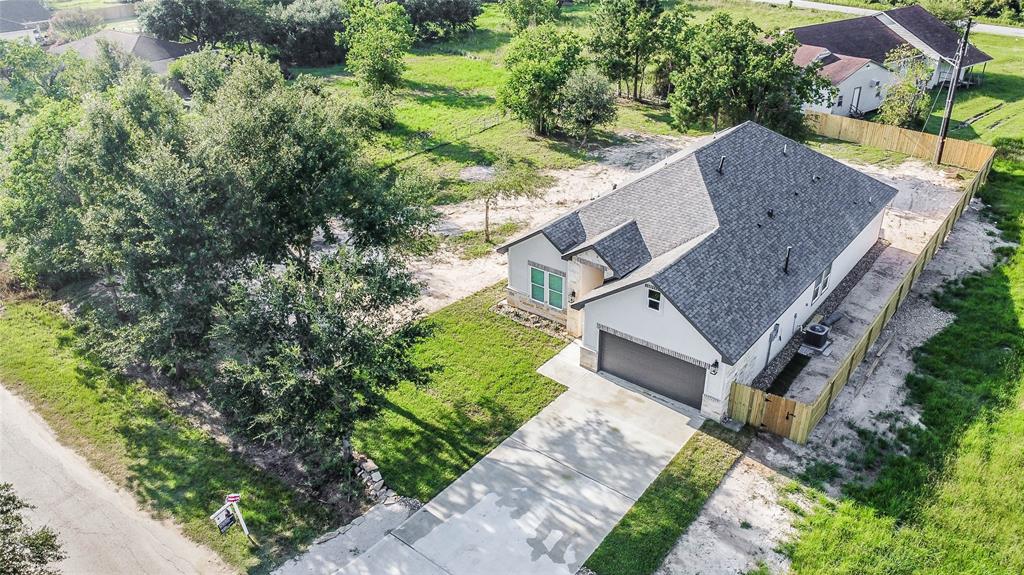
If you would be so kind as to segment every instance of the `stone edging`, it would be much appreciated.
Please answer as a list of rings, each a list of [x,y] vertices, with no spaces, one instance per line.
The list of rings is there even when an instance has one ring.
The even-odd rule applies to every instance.
[[[422,503],[415,499],[401,496],[387,486],[384,481],[378,465],[364,454],[354,453],[353,458],[356,465],[356,476],[363,484],[372,501],[389,505],[402,502],[415,508],[421,507]]]

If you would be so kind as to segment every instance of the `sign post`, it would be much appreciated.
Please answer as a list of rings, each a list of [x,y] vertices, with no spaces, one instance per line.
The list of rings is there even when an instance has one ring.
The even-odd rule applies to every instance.
[[[239,507],[238,504],[241,498],[240,494],[234,493],[226,496],[224,503],[210,518],[218,528],[223,535],[237,522],[249,540],[258,547],[259,545],[250,534]]]

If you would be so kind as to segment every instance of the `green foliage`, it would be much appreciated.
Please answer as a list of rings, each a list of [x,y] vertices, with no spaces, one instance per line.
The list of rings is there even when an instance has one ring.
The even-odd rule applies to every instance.
[[[40,47],[23,42],[0,40],[0,82],[0,99],[7,100],[25,108],[18,112],[30,111],[37,105],[41,105],[45,99],[62,99],[70,96],[75,86],[75,74],[82,66],[82,61],[69,54],[61,55],[51,55]],[[5,119],[0,111],[0,121]]]
[[[56,12],[50,20],[51,29],[59,35],[62,40],[71,41],[79,39],[99,31],[103,22],[101,17],[96,14],[79,9],[74,9]]]
[[[804,131],[801,107],[804,103],[819,101],[835,89],[829,81],[818,74],[819,64],[802,68],[793,63],[793,57],[797,44],[791,33],[767,35],[752,22],[745,19],[735,22],[726,13],[718,13],[705,23],[689,27],[678,45],[680,69],[671,75],[675,90],[669,97],[673,116],[682,126],[710,126],[716,130],[751,120],[787,135],[801,136]]]
[[[229,42],[251,40],[259,37],[263,29],[263,4],[257,0],[144,0],[137,9],[139,23],[143,29],[159,38],[172,41],[186,40],[213,45]]]
[[[640,84],[645,70],[653,57],[664,45],[673,41],[673,28],[664,28],[661,21],[664,11],[662,0],[600,0],[595,12],[593,32],[590,39],[590,46],[596,56],[598,66],[613,81],[628,80],[632,85],[632,97],[637,100],[640,96]],[[677,16],[673,15],[664,23],[674,25],[678,23]]]
[[[912,127],[917,125],[929,108],[929,100],[924,93],[932,71],[928,62],[918,50],[909,45],[905,45],[895,48],[886,55],[885,66],[895,74],[897,80],[888,86],[882,103],[876,116],[875,120],[882,123],[902,127]]]
[[[538,26],[557,21],[561,13],[561,0],[498,0],[500,8],[509,21],[514,32],[519,32],[533,26]]]
[[[611,83],[595,69],[588,67],[574,70],[560,90],[557,99],[556,122],[567,133],[577,139],[582,148],[595,128],[614,122],[617,114],[616,101]]]
[[[190,419],[174,413],[172,400],[162,392],[153,390],[140,381],[118,378],[97,365],[94,356],[76,353],[78,337],[57,312],[36,301],[4,301],[5,311],[0,317],[0,379],[6,387],[31,403],[62,443],[78,451],[94,468],[131,493],[158,516],[172,518],[187,537],[214,550],[229,564],[241,571],[263,572],[297,551],[299,546],[331,527],[332,513],[320,503],[307,500],[270,475],[247,463]],[[242,492],[246,523],[263,547],[255,548],[238,529],[221,536],[207,517],[220,506],[224,493]]]
[[[229,58],[222,53],[205,46],[201,51],[186,55],[172,62],[168,70],[169,75],[180,82],[191,94],[193,101],[200,104],[212,102],[217,91],[222,85],[229,72],[230,62]]]
[[[534,198],[544,195],[542,191],[531,183],[531,176],[533,172],[530,166],[522,162],[517,161],[506,153],[500,153],[493,165],[494,171],[493,177],[477,188],[477,197],[483,201],[485,211],[484,226],[484,236],[485,242],[491,242],[490,225],[490,208],[493,202],[501,199]]]
[[[924,0],[920,5],[949,26],[955,28],[959,22],[966,19],[969,13],[968,0]]]
[[[907,378],[909,400],[921,408],[920,426],[904,427],[898,435],[903,447],[884,453],[876,482],[847,489],[850,496],[834,509],[818,508],[799,527],[799,536],[790,548],[795,572],[849,574],[1016,574],[1024,571],[1024,554],[1017,543],[1024,534],[1019,511],[1024,505],[1024,479],[1018,471],[1024,464],[1024,380],[1021,359],[1024,349],[1024,334],[1020,318],[1024,311],[1024,253],[1018,245],[1006,259],[991,269],[967,277],[948,287],[935,298],[938,307],[957,316],[952,324],[915,351],[916,371]],[[1024,227],[1024,165],[999,159],[982,194],[1006,239],[1019,243]]]
[[[498,93],[498,101],[502,108],[520,120],[531,122],[536,134],[547,134],[556,109],[558,92],[581,62],[582,40],[575,32],[560,30],[549,24],[525,30],[515,37],[505,57],[508,74]]]
[[[424,336],[423,324],[405,322],[408,313],[398,313],[420,290],[397,260],[343,248],[315,263],[311,270],[291,263],[280,273],[261,263],[237,281],[223,304],[219,306],[212,336],[216,342],[218,367],[211,391],[221,412],[229,415],[235,424],[255,439],[289,446],[318,467],[315,478],[323,481],[343,471],[351,456],[350,438],[355,422],[374,414],[384,401],[383,393],[404,381],[418,381],[420,377],[408,360],[410,348]]]
[[[343,36],[345,44],[348,48],[347,66],[369,90],[393,89],[399,85],[405,68],[404,57],[411,47],[414,36],[412,25],[403,7],[395,2],[377,3],[373,0],[357,0],[350,5],[351,16]]]
[[[10,483],[0,483],[0,575],[56,575],[59,571],[50,565],[66,557],[54,531],[48,527],[33,529],[28,525],[22,514],[23,510],[34,507],[19,498]]]
[[[417,38],[421,40],[437,40],[451,37],[457,33],[474,29],[476,19],[482,12],[481,0],[397,0],[405,9],[416,31]]]
[[[584,565],[599,575],[650,575],[657,570],[678,539],[696,518],[707,499],[711,495],[725,475],[749,444],[752,434],[748,431],[734,433],[708,420],[686,443],[602,542]]]
[[[518,323],[493,311],[492,307],[506,295],[503,283],[474,294],[431,315],[425,320],[431,325],[431,336],[414,348],[415,364],[428,372],[430,381],[422,387],[405,381],[387,394],[387,402],[378,417],[359,423],[353,441],[356,448],[370,457],[379,465],[390,486],[403,495],[429,500],[467,470],[561,393],[561,386],[535,371],[564,347],[565,342]]]
[[[277,4],[268,10],[268,40],[279,49],[281,59],[287,63],[311,66],[327,65],[339,62],[344,58],[345,51],[335,40],[336,35],[344,30],[348,15],[345,4],[336,0],[297,0],[288,4]]]

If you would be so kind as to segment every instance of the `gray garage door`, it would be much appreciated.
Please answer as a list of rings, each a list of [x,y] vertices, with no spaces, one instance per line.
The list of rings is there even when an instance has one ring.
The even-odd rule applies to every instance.
[[[700,410],[705,380],[705,368],[665,354],[606,332],[602,331],[599,337],[599,369],[667,397]]]

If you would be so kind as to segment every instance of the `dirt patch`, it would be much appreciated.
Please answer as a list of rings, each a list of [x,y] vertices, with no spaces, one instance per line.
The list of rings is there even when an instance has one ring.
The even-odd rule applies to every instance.
[[[531,229],[559,216],[581,204],[606,193],[628,181],[650,166],[687,146],[695,138],[640,135],[632,135],[627,142],[593,152],[594,162],[572,169],[547,171],[543,174],[552,177],[555,183],[547,189],[542,199],[524,199],[499,202],[491,208],[491,226],[510,220],[525,222],[527,229]],[[426,312],[432,312],[506,278],[506,256],[497,253],[471,260],[462,259],[454,250],[441,249],[436,254],[413,261],[411,266],[417,279],[423,283],[423,295],[418,305]],[[435,232],[447,236],[483,229],[483,207],[481,202],[472,201],[440,208],[442,219],[435,227]],[[463,177],[481,177],[482,172],[471,167]]]

